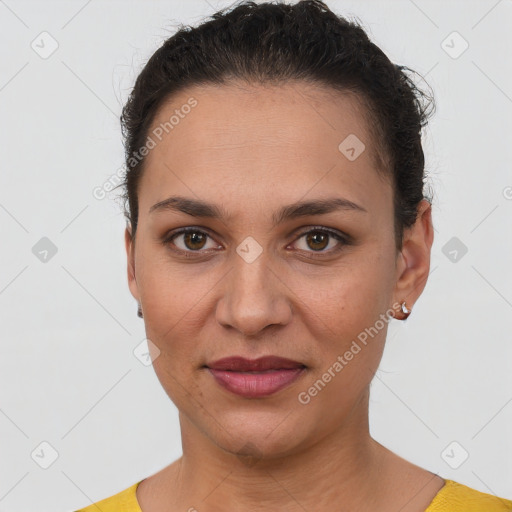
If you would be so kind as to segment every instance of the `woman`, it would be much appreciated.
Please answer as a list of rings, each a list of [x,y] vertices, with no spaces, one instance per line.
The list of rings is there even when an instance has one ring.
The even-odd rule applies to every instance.
[[[428,118],[428,97],[417,89],[404,68],[391,63],[359,26],[335,15],[319,0],[304,0],[293,5],[245,2],[192,29],[182,29],[153,54],[138,78],[122,114],[127,170],[124,185],[128,225],[125,233],[129,286],[144,320],[153,367],[165,391],[179,410],[183,455],[161,471],[84,510],[159,512],[238,510],[436,512],[512,510],[512,502],[445,479],[399,457],[370,437],[368,420],[369,386],[381,360],[390,319],[405,320],[424,289],[429,272],[433,233],[430,199],[424,196],[424,158],[420,133]]]

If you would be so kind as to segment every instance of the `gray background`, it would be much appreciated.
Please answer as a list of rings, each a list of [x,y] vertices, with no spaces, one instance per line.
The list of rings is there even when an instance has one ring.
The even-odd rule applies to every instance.
[[[118,116],[140,67],[179,23],[194,24],[231,2],[209,0],[165,1],[0,1],[0,136],[2,157],[0,179],[0,313],[1,345],[0,376],[0,511],[71,511],[113,494],[154,473],[182,455],[177,414],[150,366],[144,366],[132,351],[145,345],[144,327],[127,286],[122,212],[114,194],[100,201],[92,195],[124,164]],[[435,230],[430,279],[408,322],[391,322],[384,358],[372,384],[370,419],[372,436],[399,455],[431,471],[486,492],[512,499],[512,342],[512,226],[511,117],[512,112],[511,53],[512,1],[430,1],[410,0],[374,2],[326,0],[331,9],[350,18],[359,17],[370,36],[394,62],[405,64],[423,74],[436,93],[438,110],[424,136],[429,182],[435,190],[433,213]],[[54,40],[59,46],[50,56],[40,54],[50,51]]]

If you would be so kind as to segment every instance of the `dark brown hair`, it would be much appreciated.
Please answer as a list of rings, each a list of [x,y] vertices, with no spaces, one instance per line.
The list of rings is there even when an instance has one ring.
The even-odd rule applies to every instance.
[[[395,238],[397,250],[402,248],[403,230],[415,223],[419,203],[423,198],[425,175],[421,131],[435,107],[433,96],[420,90],[408,74],[410,68],[392,63],[379,47],[372,43],[361,25],[335,14],[321,0],[302,0],[292,5],[272,2],[259,3],[243,0],[217,12],[197,27],[183,26],[163,43],[148,61],[138,76],[121,114],[121,128],[124,141],[126,168],[123,183],[124,214],[131,227],[134,240],[138,218],[138,188],[145,161],[138,152],[147,143],[148,131],[158,110],[175,93],[191,85],[226,84],[234,80],[278,85],[289,80],[302,80],[338,91],[355,93],[365,108],[363,114],[374,144],[372,151],[378,172],[389,179],[393,185]]]

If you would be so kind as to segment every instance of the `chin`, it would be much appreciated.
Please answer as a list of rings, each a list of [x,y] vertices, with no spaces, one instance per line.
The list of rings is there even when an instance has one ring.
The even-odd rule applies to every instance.
[[[216,444],[225,451],[238,456],[243,461],[244,457],[260,460],[265,459],[269,460],[287,456],[301,451],[309,444],[314,444],[315,431],[308,432],[308,427],[301,418],[292,414],[288,417],[289,421],[285,419],[288,413],[282,409],[277,413],[270,414],[254,412],[241,415],[233,414],[229,417],[221,416],[217,419],[223,428],[209,434]]]

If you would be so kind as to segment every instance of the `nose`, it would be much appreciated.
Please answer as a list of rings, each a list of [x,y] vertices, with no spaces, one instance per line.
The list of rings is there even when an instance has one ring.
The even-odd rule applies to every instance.
[[[256,260],[249,263],[237,255],[234,259],[234,268],[228,273],[223,281],[222,295],[217,305],[216,312],[217,321],[224,327],[231,327],[237,330],[245,336],[256,336],[268,326],[273,325],[285,325],[291,321],[292,309],[290,298],[292,293],[284,278],[273,267],[266,256],[264,251]]]

